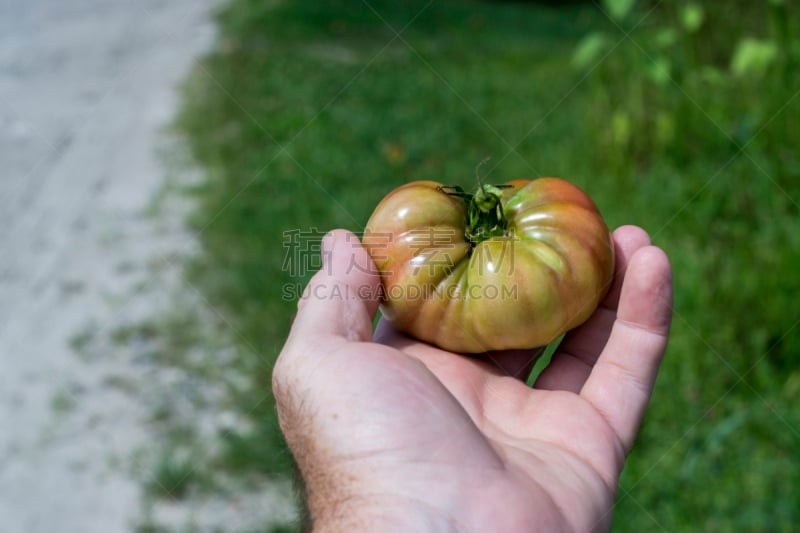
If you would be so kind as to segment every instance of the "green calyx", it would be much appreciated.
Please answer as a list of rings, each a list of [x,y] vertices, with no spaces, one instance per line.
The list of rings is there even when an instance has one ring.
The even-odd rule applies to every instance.
[[[502,189],[511,187],[511,185],[495,185],[481,184],[474,194],[467,193],[459,186],[439,186],[439,190],[449,195],[461,198],[467,206],[467,227],[464,233],[472,248],[482,241],[494,237],[506,235],[507,226],[508,224],[503,211],[502,201]]]

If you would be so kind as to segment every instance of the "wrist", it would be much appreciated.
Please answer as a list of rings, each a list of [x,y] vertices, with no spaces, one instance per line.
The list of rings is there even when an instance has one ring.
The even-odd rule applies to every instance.
[[[423,531],[428,532],[458,530],[446,515],[422,502],[386,494],[362,494],[362,495],[333,499],[322,508],[310,509],[312,527],[314,532],[323,533],[332,533],[358,531],[375,531],[390,532]]]

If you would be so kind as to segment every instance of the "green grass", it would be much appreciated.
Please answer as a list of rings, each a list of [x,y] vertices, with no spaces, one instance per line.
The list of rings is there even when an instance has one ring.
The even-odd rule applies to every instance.
[[[222,326],[241,344],[237,362],[253,376],[253,390],[231,392],[238,409],[256,422],[252,431],[227,435],[223,465],[233,473],[287,476],[292,465],[278,430],[270,390],[270,370],[288,331],[296,303],[281,298],[284,284],[305,282],[311,272],[289,273],[284,267],[284,231],[343,227],[359,232],[377,202],[390,189],[413,178],[472,185],[479,161],[492,157],[480,170],[489,182],[551,174],[575,181],[594,198],[611,226],[632,223],[645,227],[670,256],[675,270],[675,319],[669,350],[639,439],[624,472],[615,517],[616,531],[668,530],[791,531],[800,518],[800,411],[795,407],[800,385],[797,297],[800,293],[800,157],[800,134],[794,120],[800,111],[797,42],[782,42],[780,56],[764,71],[734,78],[728,67],[737,41],[744,35],[781,40],[780,28],[767,9],[732,1],[725,9],[706,1],[706,19],[699,33],[682,35],[677,21],[682,2],[663,2],[632,33],[632,42],[593,5],[577,3],[558,8],[536,3],[457,1],[421,2],[344,2],[235,0],[219,15],[220,41],[188,82],[179,126],[209,178],[192,192],[199,203],[191,221],[203,241],[203,254],[190,266],[191,279],[229,322]],[[609,35],[609,55],[579,70],[570,66],[575,48],[590,31]],[[653,36],[678,27],[679,42],[665,47]],[[652,75],[652,65],[666,57],[672,81]],[[631,30],[649,9],[648,3],[618,24]],[[798,10],[787,3],[786,25],[799,30]]]
[[[193,484],[197,483],[197,468],[194,462],[190,457],[182,458],[170,456],[164,456],[159,459],[154,471],[154,474],[148,485],[148,493],[172,499],[181,499],[186,496],[189,490]]]

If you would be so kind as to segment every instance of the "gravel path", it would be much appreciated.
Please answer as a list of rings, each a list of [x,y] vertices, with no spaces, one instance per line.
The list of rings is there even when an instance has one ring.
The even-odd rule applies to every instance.
[[[190,246],[178,220],[155,224],[144,213],[166,176],[156,150],[165,143],[160,129],[172,119],[177,103],[176,85],[187,73],[195,57],[209,47],[214,35],[210,15],[216,0],[0,0],[0,295],[0,528],[4,532],[128,532],[141,512],[140,489],[127,465],[130,455],[149,439],[145,409],[116,388],[105,386],[108,376],[123,376],[132,381],[147,379],[146,369],[112,350],[99,360],[78,357],[71,345],[86,331],[105,334],[121,322],[150,313],[167,304],[152,291],[142,290],[148,259]]]

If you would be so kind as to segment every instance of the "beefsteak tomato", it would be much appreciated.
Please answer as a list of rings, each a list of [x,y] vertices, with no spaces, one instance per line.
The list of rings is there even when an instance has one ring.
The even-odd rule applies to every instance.
[[[613,245],[608,229],[593,201],[579,187],[559,178],[541,178],[534,180],[514,180],[502,185],[481,185],[475,194],[467,194],[460,188],[429,181],[413,181],[392,191],[378,204],[365,229],[363,243],[380,273],[383,291],[381,309],[384,317],[398,330],[445,349],[463,353],[477,353],[492,350],[531,348],[545,345],[587,320],[611,285],[614,269]]]

